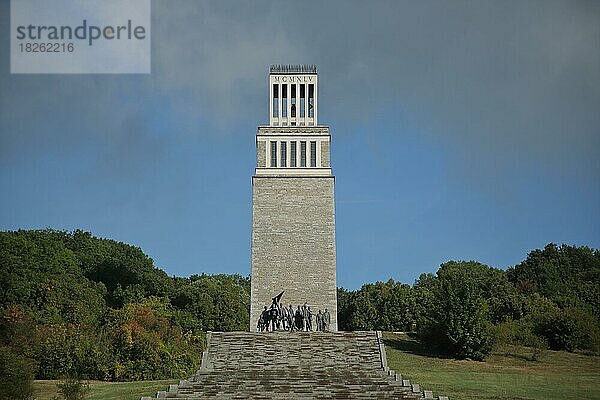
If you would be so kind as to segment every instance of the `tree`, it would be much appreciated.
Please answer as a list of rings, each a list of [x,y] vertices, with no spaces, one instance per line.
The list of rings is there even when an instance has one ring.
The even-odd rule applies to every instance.
[[[177,309],[189,312],[199,320],[201,330],[233,331],[238,330],[245,330],[249,324],[249,288],[239,276],[217,275],[210,275],[193,275],[188,279],[178,278],[171,303]]]
[[[353,298],[354,292],[348,290],[342,287],[337,288],[337,313],[338,329],[342,331],[347,331],[351,330],[350,326],[351,326],[350,322],[352,307]]]
[[[0,395],[3,398],[18,400],[28,400],[33,398],[33,382],[34,368],[31,361],[17,354],[9,347],[0,346]]]
[[[390,279],[386,282],[377,282],[373,284],[365,284],[357,292],[349,292],[344,289],[338,289],[338,319],[340,329],[357,330],[384,330],[388,331],[405,330],[410,330],[414,320],[413,312],[414,306],[414,301],[411,286]]]
[[[491,335],[489,331],[488,312],[487,302],[482,295],[482,275],[489,267],[476,262],[456,262],[452,261],[441,265],[431,287],[431,303],[418,329],[419,335],[422,340],[439,350],[459,358],[470,358],[482,361],[491,350]]]
[[[575,307],[586,309],[600,320],[600,251],[585,246],[579,247],[564,245],[560,247],[550,242],[543,250],[537,249],[530,252],[525,260],[507,271],[509,279],[522,294],[529,295],[537,292],[556,303],[560,308]]]

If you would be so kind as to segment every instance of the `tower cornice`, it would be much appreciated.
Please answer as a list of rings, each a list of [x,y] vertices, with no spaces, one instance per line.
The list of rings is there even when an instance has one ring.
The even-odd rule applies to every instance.
[[[330,135],[330,131],[329,126],[323,125],[316,126],[312,127],[308,126],[284,127],[281,127],[266,125],[259,125],[257,131],[257,135]]]
[[[269,73],[272,74],[317,74],[317,69],[316,65],[312,64],[293,65],[287,64],[274,64],[270,66]]]

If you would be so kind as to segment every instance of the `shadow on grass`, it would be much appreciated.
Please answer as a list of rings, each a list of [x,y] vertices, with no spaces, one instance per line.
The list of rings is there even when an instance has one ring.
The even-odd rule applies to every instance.
[[[546,353],[545,349],[511,345],[505,345],[501,346],[497,346],[492,353],[492,355],[516,360],[531,362],[540,362]]]
[[[384,342],[385,346],[404,352],[420,356],[443,359],[454,359],[451,357],[446,354],[440,353],[428,348],[415,339],[414,339],[407,335],[394,334],[393,337],[388,336],[384,338]]]

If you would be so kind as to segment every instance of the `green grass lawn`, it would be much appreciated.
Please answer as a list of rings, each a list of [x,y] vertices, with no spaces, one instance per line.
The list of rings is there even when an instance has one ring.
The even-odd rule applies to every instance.
[[[86,400],[139,400],[143,396],[156,397],[156,392],[160,390],[166,390],[169,384],[177,383],[179,381],[171,380],[160,380],[158,381],[117,382],[117,383],[93,381],[89,383],[90,390]],[[58,381],[36,380],[34,384],[35,395],[37,400],[51,400],[58,394],[56,384]]]
[[[510,400],[550,399],[563,400],[600,399],[600,357],[553,351],[543,351],[536,361],[530,361],[532,353],[530,349],[522,347],[509,347],[495,352],[484,362],[440,358],[429,354],[423,346],[405,335],[388,333],[384,335],[388,365],[403,377],[421,385],[422,389],[433,390],[435,395],[446,395],[452,400],[473,400],[477,399]]]
[[[532,353],[530,349],[521,347],[510,347],[494,353],[484,362],[440,358],[428,353],[424,347],[406,335],[384,333],[388,365],[411,382],[420,384],[423,389],[434,391],[434,395],[447,395],[452,400],[565,400],[600,399],[600,357],[563,352],[545,351],[538,356],[536,361],[530,361]],[[178,381],[172,380],[113,383],[92,381],[90,385],[89,400],[138,400],[143,396],[155,397],[157,391],[166,389],[169,385]],[[56,381],[34,381],[34,387],[37,400],[50,400],[57,395]]]

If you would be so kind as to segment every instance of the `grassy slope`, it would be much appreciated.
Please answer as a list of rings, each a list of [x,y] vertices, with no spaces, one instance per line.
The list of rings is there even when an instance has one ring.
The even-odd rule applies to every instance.
[[[600,399],[600,357],[575,354],[563,352],[546,351],[535,361],[527,360],[532,353],[525,348],[512,348],[502,353],[495,353],[484,363],[480,362],[439,358],[431,355],[417,342],[404,335],[385,334],[388,365],[393,369],[402,374],[404,378],[420,384],[424,389],[433,390],[435,395],[447,395],[453,400],[536,400],[559,399],[563,400]],[[177,382],[164,380],[121,383],[91,382],[89,400],[138,400],[142,396],[155,396],[157,391],[166,389],[168,384]],[[57,395],[56,381],[35,381],[34,386],[38,400],[49,400]]]
[[[149,396],[153,398],[156,396],[156,392],[160,390],[166,390],[169,384],[177,383],[179,381],[171,380],[163,380],[159,381],[118,382],[116,383],[91,381],[89,385],[91,389],[86,400],[138,400],[143,396]],[[57,381],[34,381],[35,396],[37,400],[49,400],[58,395],[56,385]]]
[[[422,388],[434,391],[434,395],[447,395],[452,400],[462,400],[489,399],[500,400],[559,399],[563,400],[600,399],[600,357],[575,354],[565,352],[545,351],[539,356],[537,361],[529,361],[531,353],[528,348],[510,348],[501,353],[496,352],[485,362],[479,362],[438,358],[428,354],[422,346],[405,335],[384,334],[388,365],[407,379],[420,384]]]

